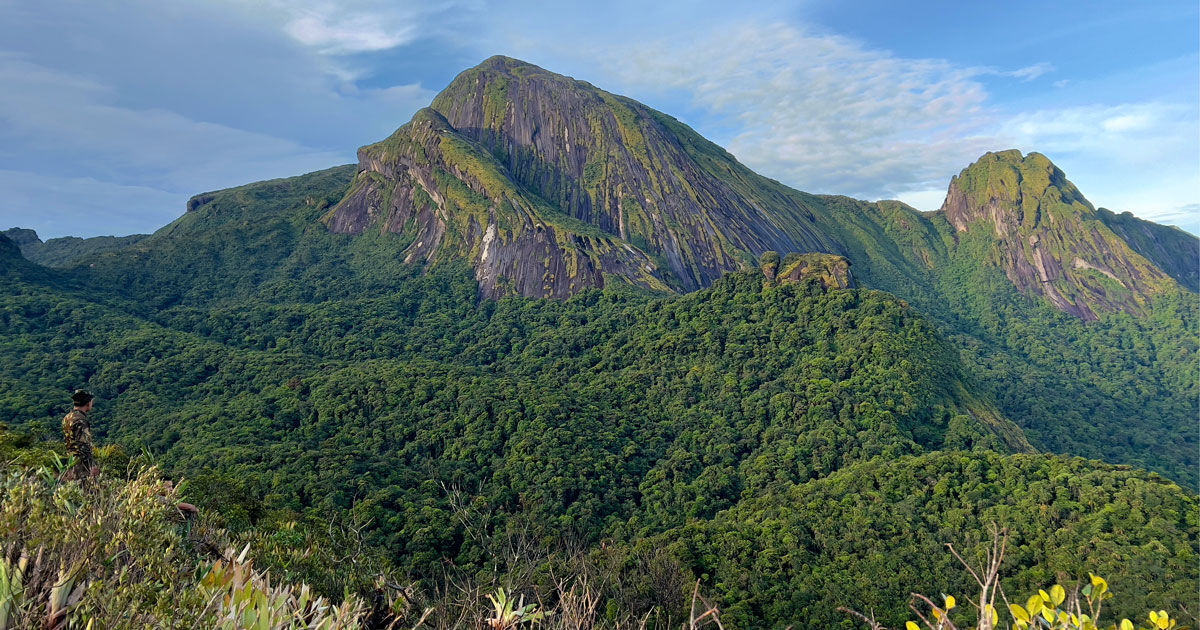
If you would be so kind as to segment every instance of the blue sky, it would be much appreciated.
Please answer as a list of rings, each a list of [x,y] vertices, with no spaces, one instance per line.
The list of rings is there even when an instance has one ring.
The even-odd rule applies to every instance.
[[[117,2],[0,0],[0,227],[34,227],[43,238],[150,232],[178,217],[191,194],[353,162],[356,147],[378,140],[402,124],[460,71],[494,54],[511,55],[645,102],[682,120],[757,170],[801,190],[871,199],[900,198],[926,211],[940,206],[949,178],[986,151],[1014,148],[1048,154],[1095,204],[1200,232],[1200,13],[1195,2],[921,2],[817,0],[769,3],[749,10],[726,2],[588,3],[457,0],[190,0]]]

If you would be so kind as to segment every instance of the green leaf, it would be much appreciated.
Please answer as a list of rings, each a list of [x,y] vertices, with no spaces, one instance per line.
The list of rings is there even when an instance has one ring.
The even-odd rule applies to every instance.
[[[1120,630],[1134,630],[1134,626],[1132,622],[1128,619],[1123,619],[1120,624]]]
[[[1060,585],[1057,584],[1052,587],[1050,592],[1052,599],[1053,605],[1057,607],[1064,601],[1066,596],[1065,589]]]
[[[1093,591],[1098,594],[1102,594],[1108,590],[1107,582],[1101,577],[1089,573],[1091,584]]]
[[[1016,620],[1023,623],[1029,623],[1031,618],[1030,614],[1022,607],[1018,604],[1012,604],[1010,607],[1010,611]]]

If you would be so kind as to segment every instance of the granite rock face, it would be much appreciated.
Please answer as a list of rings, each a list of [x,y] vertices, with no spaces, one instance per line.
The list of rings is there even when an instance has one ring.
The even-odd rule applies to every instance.
[[[1120,311],[1141,314],[1148,299],[1174,285],[1169,276],[1136,251],[1102,221],[1100,215],[1058,168],[1041,154],[1010,151],[987,154],[952,179],[941,212],[959,233],[985,231],[994,240],[985,262],[999,266],[1016,286],[1025,293],[1043,296],[1061,310],[1086,320],[1096,320],[1099,313]]]
[[[615,275],[646,289],[665,291],[671,290],[656,274],[659,266],[649,256],[619,239],[565,215],[514,182],[487,149],[458,132],[436,111],[426,108],[385,141],[359,149],[360,170],[345,197],[324,217],[327,228],[336,233],[361,234],[370,228],[398,235],[412,241],[404,252],[405,262],[435,263],[439,261],[465,258],[474,266],[482,298],[497,298],[512,294],[536,297],[564,298],[587,288],[605,286],[605,275]]]
[[[707,286],[727,271],[752,268],[762,251],[839,252],[839,244],[819,230],[809,210],[782,193],[766,201],[748,192],[747,171],[734,158],[673,119],[633,101],[513,59],[495,57],[459,75],[427,108],[385,141],[359,150],[360,172],[346,198],[326,216],[326,225],[334,232],[358,234],[370,229],[409,234],[414,240],[406,258],[431,262],[458,257],[472,261],[485,298],[513,293],[537,297],[565,297],[589,287],[603,286],[605,275],[615,275],[635,285],[658,290],[688,291]]]

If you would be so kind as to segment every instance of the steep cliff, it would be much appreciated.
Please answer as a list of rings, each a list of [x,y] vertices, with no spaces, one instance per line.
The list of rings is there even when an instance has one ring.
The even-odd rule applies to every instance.
[[[1058,308],[1086,320],[1096,320],[1099,313],[1123,311],[1140,315],[1149,299],[1174,287],[1174,280],[1131,247],[1101,220],[1100,214],[1046,157],[1035,152],[1024,156],[1018,151],[1013,150],[986,154],[952,179],[941,213],[960,235],[966,233],[975,238],[991,238],[982,263],[999,266],[1021,292],[1043,296]]]
[[[500,163],[480,144],[456,131],[439,112],[427,107],[385,141],[359,149],[360,170],[345,197],[323,219],[334,233],[361,234],[370,228],[401,235],[412,242],[404,252],[405,262],[467,259],[474,266],[482,297],[495,298],[508,294],[563,298],[587,288],[604,286],[606,273],[616,275],[647,289],[669,290],[656,262],[643,252],[614,236],[565,214],[514,182]]]
[[[424,110],[386,141],[360,149],[360,173],[348,196],[325,219],[333,232],[360,233],[371,227],[401,233],[414,224],[413,260],[465,258],[474,263],[485,297],[514,292],[525,295],[562,297],[603,282],[604,274],[614,274],[643,287],[688,291],[707,286],[727,271],[750,268],[763,251],[841,253],[840,245],[817,226],[813,212],[782,186],[760,186],[760,179],[725,152],[674,119],[630,100],[510,58],[494,57],[460,75]]]

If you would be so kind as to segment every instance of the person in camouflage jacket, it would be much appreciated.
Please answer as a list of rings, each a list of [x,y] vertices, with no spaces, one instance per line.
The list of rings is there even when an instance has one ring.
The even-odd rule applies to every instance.
[[[70,479],[82,479],[95,476],[98,470],[94,454],[89,415],[93,407],[94,396],[84,390],[78,390],[71,396],[75,407],[63,419],[64,440],[68,454],[75,458],[75,464],[65,475]]]

